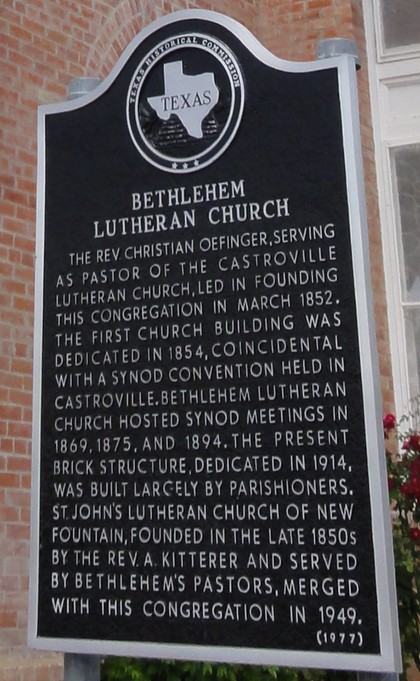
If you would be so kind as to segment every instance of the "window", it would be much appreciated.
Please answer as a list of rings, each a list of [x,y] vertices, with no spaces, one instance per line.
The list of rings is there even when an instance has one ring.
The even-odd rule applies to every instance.
[[[420,383],[419,379],[420,371],[420,144],[395,147],[392,151],[396,198],[395,203],[397,210],[396,223],[399,240],[399,249],[400,295],[405,327],[406,349],[408,369],[409,397],[413,398],[420,393]]]
[[[420,4],[419,0],[381,0],[380,7],[380,12],[383,36],[383,40],[385,49],[389,49],[407,46],[413,44],[420,43]]]
[[[407,413],[412,399],[420,394],[420,0],[363,0],[367,48],[378,185],[378,190],[386,285],[393,380],[397,414]]]

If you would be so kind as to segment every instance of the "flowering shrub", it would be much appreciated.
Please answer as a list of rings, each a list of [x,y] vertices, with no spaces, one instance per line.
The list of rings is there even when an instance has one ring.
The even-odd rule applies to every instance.
[[[400,448],[401,452],[393,455],[387,450],[388,486],[392,508],[394,549],[401,639],[403,656],[406,666],[412,660],[420,671],[420,506],[420,433],[410,432],[404,436],[400,436],[395,417],[390,413],[383,420],[385,439],[389,440],[394,437],[401,443]]]

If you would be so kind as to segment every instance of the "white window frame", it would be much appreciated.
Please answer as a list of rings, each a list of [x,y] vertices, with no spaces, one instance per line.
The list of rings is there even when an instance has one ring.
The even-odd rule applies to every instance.
[[[382,63],[404,59],[420,57],[420,43],[411,44],[400,46],[393,48],[386,48],[385,45],[384,34],[382,22],[381,5],[388,0],[368,0],[369,4],[373,4],[373,14],[375,26],[376,45],[377,51],[376,49],[378,63]],[[365,0],[363,0],[364,5],[368,4]],[[365,18],[366,16],[366,8],[365,10]]]
[[[408,365],[407,359],[404,311],[400,270],[401,235],[399,219],[399,208],[392,164],[392,152],[397,147],[420,144],[420,44],[386,50],[383,43],[383,34],[380,7],[380,0],[363,0],[363,7],[367,45],[368,65],[378,188],[379,210],[381,224],[386,293],[388,308],[390,346],[396,410],[398,416],[408,412],[410,401]]]

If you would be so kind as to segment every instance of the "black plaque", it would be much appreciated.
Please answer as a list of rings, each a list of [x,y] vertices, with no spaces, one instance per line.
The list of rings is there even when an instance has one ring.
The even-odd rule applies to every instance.
[[[394,609],[385,544],[386,527],[374,363],[365,287],[362,226],[351,100],[355,92],[353,62],[347,57],[311,64],[289,64],[270,56],[240,25],[207,12],[186,12],[161,21],[133,43],[110,78],[88,100],[41,108],[39,232],[35,443],[39,451],[34,473],[34,574],[32,618],[32,644],[66,650],[277,663],[380,670],[394,668],[396,642],[389,622]]]

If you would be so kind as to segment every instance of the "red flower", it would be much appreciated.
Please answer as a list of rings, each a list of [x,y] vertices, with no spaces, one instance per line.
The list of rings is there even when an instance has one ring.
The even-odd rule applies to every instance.
[[[412,461],[410,467],[410,476],[418,478],[420,478],[420,457],[418,457]]]
[[[410,535],[411,539],[415,542],[419,542],[420,540],[420,528],[416,527],[412,527],[411,529],[410,527]]]
[[[403,484],[402,484],[400,489],[401,493],[408,497],[410,496],[414,496],[414,491],[411,482],[407,482]]]
[[[409,437],[402,445],[403,449],[410,449],[416,452],[420,452],[420,435],[417,434],[413,434],[409,436]]]
[[[385,431],[389,431],[394,429],[396,425],[396,417],[391,413],[389,413],[384,417],[383,422],[383,427]]]
[[[390,477],[388,477],[388,490],[391,491],[393,489],[394,485],[394,479]]]

